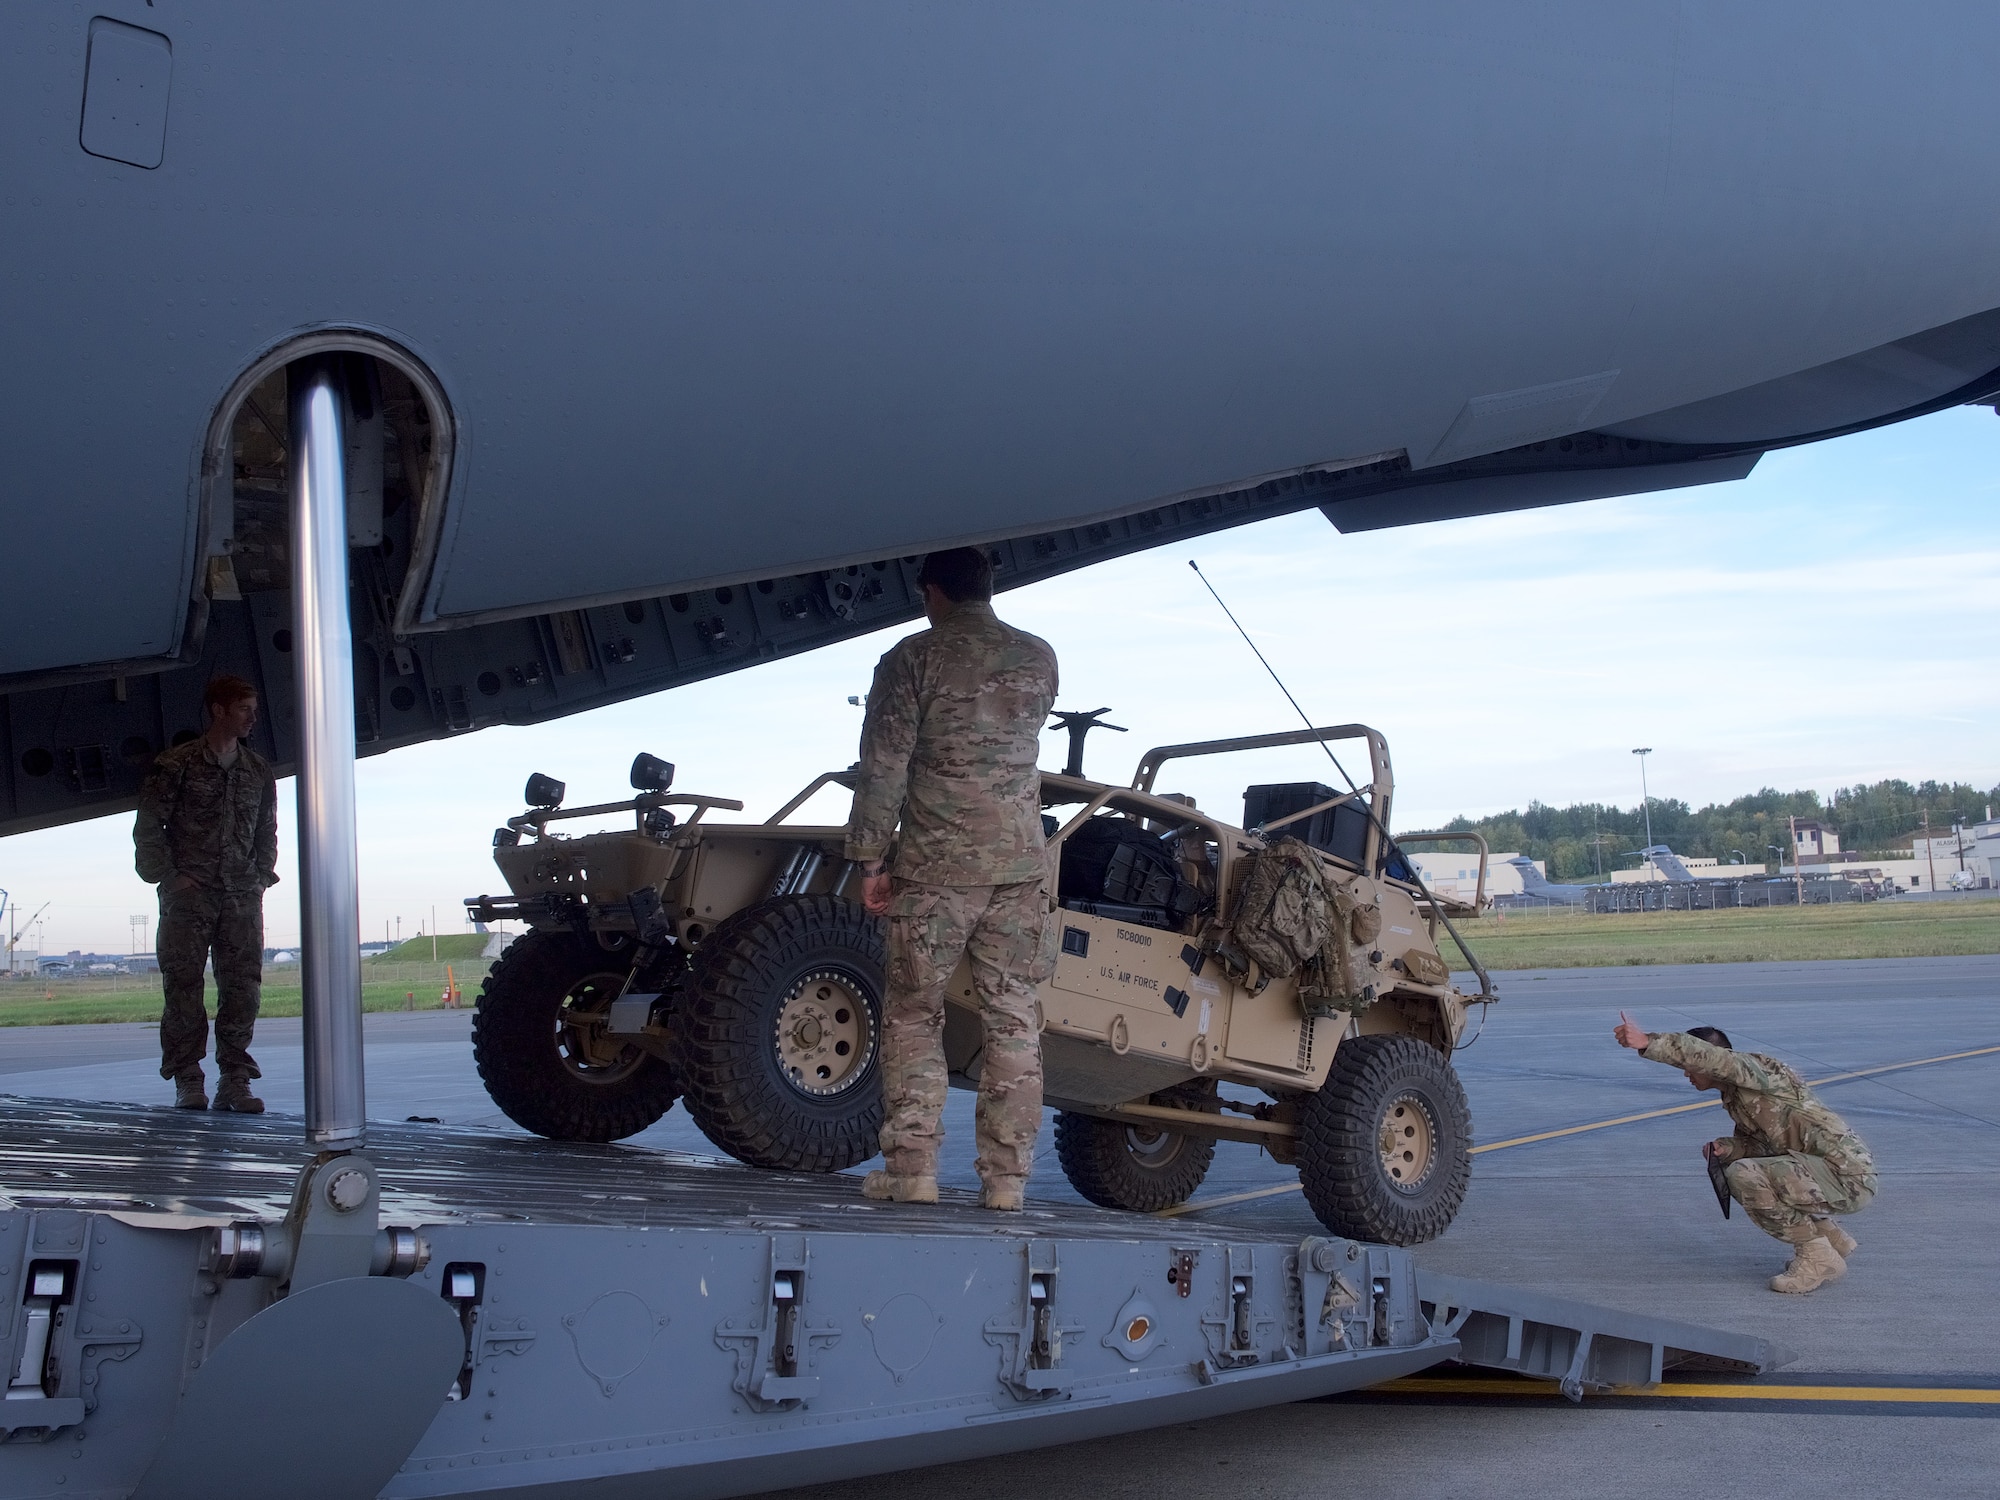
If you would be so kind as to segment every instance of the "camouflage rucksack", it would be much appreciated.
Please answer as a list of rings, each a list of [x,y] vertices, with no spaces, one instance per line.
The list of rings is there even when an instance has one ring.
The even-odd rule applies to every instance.
[[[1305,1014],[1314,1018],[1341,1013],[1357,1015],[1375,999],[1375,985],[1361,980],[1355,959],[1353,942],[1370,942],[1381,925],[1378,905],[1358,905],[1349,892],[1337,886],[1329,891],[1333,914],[1327,943],[1316,957],[1301,969],[1299,976],[1299,1000]],[[1358,936],[1367,931],[1368,938]]]
[[[1342,887],[1327,884],[1312,848],[1296,838],[1282,837],[1253,858],[1241,885],[1233,926],[1233,944],[1239,952],[1255,961],[1266,978],[1297,977],[1300,1007],[1310,1017],[1360,1013],[1375,999],[1375,986],[1360,978],[1352,944],[1372,941],[1380,927],[1380,909],[1374,904],[1359,905]]]
[[[1240,888],[1232,925],[1234,945],[1270,978],[1289,977],[1319,957],[1331,934],[1332,910],[1316,856],[1310,847],[1294,837],[1281,837],[1252,858]]]

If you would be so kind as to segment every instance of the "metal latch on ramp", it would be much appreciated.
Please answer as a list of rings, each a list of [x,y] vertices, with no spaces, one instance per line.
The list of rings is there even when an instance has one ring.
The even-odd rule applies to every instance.
[[[713,1333],[718,1346],[736,1353],[736,1373],[731,1385],[754,1412],[791,1410],[821,1394],[821,1378],[811,1370],[815,1352],[838,1342],[842,1331],[830,1322],[813,1323],[806,1315],[810,1244],[805,1236],[781,1235],[770,1237],[766,1294],[748,1316],[725,1320]]]
[[[1082,1324],[1064,1322],[1059,1303],[1061,1276],[1057,1243],[1049,1240],[1031,1239],[1023,1243],[1021,1295],[1016,1315],[991,1318],[982,1329],[986,1341],[1001,1350],[1000,1381],[1019,1400],[1037,1400],[1060,1396],[1074,1383],[1075,1376],[1064,1366],[1064,1341],[1086,1332]]]

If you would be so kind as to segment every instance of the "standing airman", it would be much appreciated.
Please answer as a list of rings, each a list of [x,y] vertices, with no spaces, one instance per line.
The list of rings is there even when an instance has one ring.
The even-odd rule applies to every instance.
[[[868,1197],[934,1203],[941,1116],[948,1084],[942,1032],[944,988],[962,957],[969,958],[986,1040],[980,1056],[976,1135],[984,1206],[1020,1209],[1041,1116],[1042,1072],[1032,971],[1047,921],[1044,838],[1039,797],[1039,737],[1056,695],[1058,666],[1048,643],[1000,622],[991,607],[992,571],[983,551],[963,547],[927,556],[919,580],[931,629],[902,640],[881,658],[869,695],[846,855],[862,865],[864,906],[888,919],[888,961],[881,1057],[885,1112],[881,1140],[886,1170],[870,1173],[863,1187]]]
[[[216,1060],[221,1076],[214,1102],[217,1109],[260,1114],[265,1107],[249,1088],[260,1072],[249,1051],[260,1003],[263,950],[263,893],[277,881],[276,780],[271,765],[246,743],[259,713],[256,689],[242,678],[224,675],[209,682],[203,698],[209,725],[203,734],[158,756],[142,790],[134,832],[136,869],[141,878],[159,887],[160,916],[156,949],[164,986],[161,1076],[175,1081],[177,1109],[208,1109],[202,1065],[207,1045],[208,1019],[204,1004],[204,971],[212,956],[216,985]]]

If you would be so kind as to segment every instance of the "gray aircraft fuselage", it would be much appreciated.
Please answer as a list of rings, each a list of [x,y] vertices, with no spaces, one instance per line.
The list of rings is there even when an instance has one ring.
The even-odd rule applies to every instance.
[[[425,407],[421,464],[407,410],[358,377],[349,419],[378,457],[389,512],[356,555],[357,691],[365,750],[634,696],[914,616],[908,559],[937,544],[992,543],[1008,586],[1148,545],[1313,506],[1349,530],[1741,477],[1767,449],[1983,397],[2000,387],[2000,209],[1990,117],[2000,10],[1839,4],[1366,5],[1095,0],[988,7],[876,3],[267,6],[209,0],[56,0],[0,15],[0,197],[8,215],[0,316],[6,587],[0,594],[0,690],[6,693],[0,832],[128,806],[150,754],[190,728],[209,671],[252,672],[272,706],[268,749],[289,763],[284,587],[228,583],[216,561],[284,545],[245,520],[246,396],[297,352],[340,347],[373,356]]]
[[[1587,898],[1589,888],[1585,886],[1552,882],[1548,881],[1528,858],[1520,856],[1506,862],[1514,867],[1522,882],[1524,897],[1578,905]]]

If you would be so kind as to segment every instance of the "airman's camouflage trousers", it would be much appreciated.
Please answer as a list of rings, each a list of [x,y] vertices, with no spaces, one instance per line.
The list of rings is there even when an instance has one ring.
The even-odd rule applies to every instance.
[[[962,956],[969,958],[976,1002],[983,1024],[984,1046],[974,1066],[979,1082],[976,1122],[979,1173],[984,1181],[1028,1178],[1041,1117],[1042,1071],[1035,994],[1028,977],[1038,954],[1048,910],[1041,880],[996,886],[929,886],[897,879],[893,884],[888,923],[888,968],[881,1055],[885,1110],[880,1139],[887,1170],[898,1175],[934,1175],[948,1083],[943,1034],[945,988]]]
[[[1873,1188],[1865,1184],[1841,1179],[1823,1158],[1797,1152],[1781,1156],[1738,1159],[1723,1169],[1730,1193],[1754,1224],[1773,1237],[1796,1244],[1816,1236],[1805,1231],[1813,1220],[1860,1211],[1873,1197]]]
[[[262,1075],[248,1050],[260,1006],[263,945],[262,892],[224,893],[197,886],[174,892],[161,888],[157,951],[163,981],[164,1005],[160,1028],[162,1051],[161,1076],[169,1079],[199,1067],[206,1051],[209,1024],[204,1004],[204,969],[212,956],[218,996],[215,1019],[217,1068],[225,1075],[239,1073],[253,1079]]]

